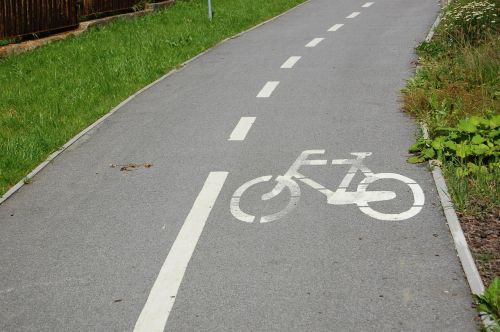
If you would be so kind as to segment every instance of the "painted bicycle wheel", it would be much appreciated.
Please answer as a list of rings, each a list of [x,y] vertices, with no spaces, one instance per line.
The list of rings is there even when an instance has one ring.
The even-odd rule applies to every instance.
[[[288,188],[287,192],[289,193],[289,201],[285,208],[278,212],[260,217],[259,222],[264,223],[275,221],[283,217],[295,208],[300,198],[300,188],[298,184],[291,179],[285,178],[281,176],[276,177],[277,185],[281,188]],[[243,211],[240,206],[240,200],[243,195],[249,188],[258,184],[267,182],[271,180],[273,176],[270,175],[264,176],[248,181],[239,187],[232,196],[230,204],[230,209],[233,216],[237,219],[249,223],[253,223],[257,217]],[[270,195],[263,195],[263,200],[266,200],[276,196],[278,194],[274,193]]]
[[[377,173],[363,179],[358,186],[357,191],[360,192],[367,192],[368,186],[381,179],[391,179],[400,181],[409,186],[413,195],[413,204],[409,209],[400,213],[386,213],[378,212],[368,205],[369,202],[361,201],[356,202],[360,210],[364,213],[376,219],[390,221],[399,221],[408,219],[418,214],[422,209],[424,204],[425,198],[422,188],[413,180],[407,177],[394,173]]]

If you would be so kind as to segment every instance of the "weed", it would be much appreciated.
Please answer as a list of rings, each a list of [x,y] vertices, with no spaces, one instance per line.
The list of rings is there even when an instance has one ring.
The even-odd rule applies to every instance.
[[[454,162],[449,162],[442,165],[442,169],[447,181],[448,187],[455,209],[468,215],[479,217],[486,215],[500,205],[500,169],[497,167],[487,172],[464,172],[463,167]]]
[[[467,172],[488,172],[488,168],[500,168],[500,114],[489,118],[475,116],[461,120],[456,127],[451,128],[445,127],[438,127],[434,133],[434,138],[430,139],[425,139],[421,138],[413,145],[409,148],[411,153],[418,153],[418,155],[410,158],[409,161],[413,163],[418,163],[432,159],[437,159],[441,161],[450,160],[458,160],[458,165],[466,166]],[[435,113],[439,114],[437,110]]]
[[[498,89],[500,85],[500,78],[498,74],[500,67],[499,39],[491,35],[489,41],[475,46],[468,44],[461,48],[450,48],[445,44],[433,41],[432,44],[421,44],[419,53],[421,68],[415,76],[408,81],[407,88],[403,90],[404,109],[415,116],[428,125],[431,135],[436,127],[453,127],[461,120],[474,115],[487,116],[495,113],[500,107],[500,101]],[[437,47],[446,49],[437,51]]]
[[[434,57],[437,57],[441,55],[446,52],[446,47],[440,43],[438,42],[432,41],[426,42],[428,41],[423,41],[417,48],[417,54],[422,55],[426,55]]]
[[[487,252],[483,253],[477,254],[477,259],[483,262],[487,263],[494,259],[494,255],[490,253]]]
[[[14,40],[10,39],[0,39],[0,46],[4,46],[10,44],[14,42]]]
[[[485,291],[483,295],[477,296],[476,294],[475,298],[478,311],[488,314],[493,321],[493,326],[488,330],[492,332],[494,331],[496,332],[500,331],[500,278],[496,277],[490,285]]]

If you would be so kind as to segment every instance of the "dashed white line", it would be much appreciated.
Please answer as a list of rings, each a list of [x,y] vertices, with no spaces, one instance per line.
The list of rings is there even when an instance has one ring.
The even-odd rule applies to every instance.
[[[318,45],[323,39],[324,41],[324,38],[316,38],[312,39],[309,43],[304,46],[306,47],[314,47]]]
[[[374,4],[374,2],[368,2],[363,5],[362,6],[363,8],[367,8]]]
[[[184,223],[177,237],[172,246],[148,297],[147,301],[138,319],[134,328],[134,332],[163,332],[170,313],[174,304],[178,290],[191,257],[194,251],[207,219],[227,177],[228,172],[211,172],[208,176],[206,181]]]
[[[293,68],[293,67],[296,63],[301,57],[302,56],[292,56],[286,60],[281,66],[280,68],[288,69]]]
[[[360,14],[360,12],[354,12],[352,13],[348,16],[346,17],[347,19],[354,18]]]
[[[234,129],[230,136],[229,141],[240,141],[244,140],[250,129],[255,121],[256,117],[242,117]]]
[[[259,98],[268,98],[276,88],[278,86],[279,82],[280,81],[268,81],[260,91],[256,97]]]
[[[327,30],[330,31],[336,31],[340,29],[344,24],[337,24],[333,25],[330,29]]]

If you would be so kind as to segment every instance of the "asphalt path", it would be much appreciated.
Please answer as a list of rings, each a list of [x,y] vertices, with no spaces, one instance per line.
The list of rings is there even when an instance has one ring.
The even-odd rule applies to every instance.
[[[370,4],[357,0],[312,0],[280,17],[217,47],[145,91],[65,151],[28,184],[0,206],[0,331],[175,331],[476,331],[471,296],[440,206],[437,193],[427,166],[407,164],[407,149],[419,132],[416,123],[400,111],[400,90],[414,71],[414,47],[423,39],[440,9],[435,0],[377,0]],[[310,149],[314,151],[300,167],[300,172],[287,172],[300,155]],[[272,191],[278,183],[284,186],[273,198],[264,201],[261,196]],[[120,171],[121,166],[130,163],[153,165]],[[353,157],[364,163],[351,169]],[[366,152],[361,158],[350,153]]]

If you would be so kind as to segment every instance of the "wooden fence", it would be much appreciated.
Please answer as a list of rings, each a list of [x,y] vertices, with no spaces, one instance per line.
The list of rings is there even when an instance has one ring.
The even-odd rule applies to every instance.
[[[5,39],[20,36],[74,27],[78,26],[81,17],[126,10],[130,10],[142,0],[0,0],[0,39]]]
[[[78,9],[76,0],[0,0],[0,38],[12,37],[36,33],[65,28],[74,27],[78,25]]]

